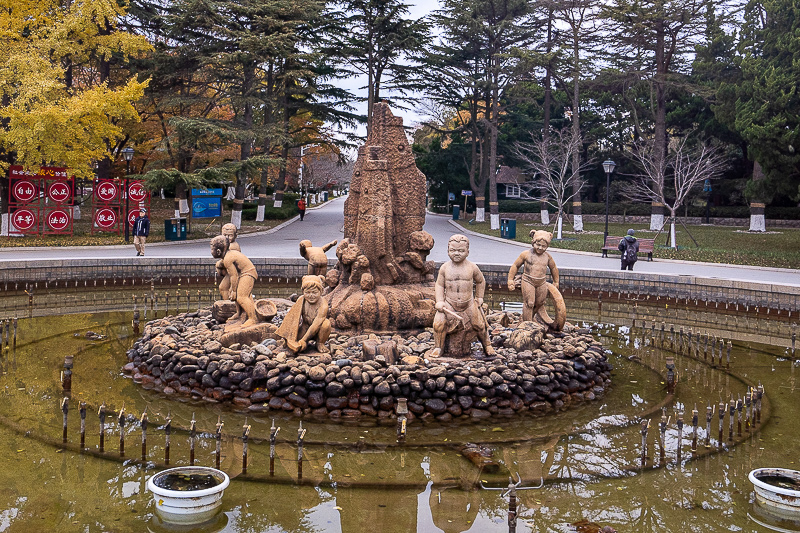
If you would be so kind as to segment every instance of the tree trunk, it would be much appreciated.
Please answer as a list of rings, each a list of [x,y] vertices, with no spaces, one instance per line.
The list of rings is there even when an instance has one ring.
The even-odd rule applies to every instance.
[[[662,184],[664,179],[666,152],[667,145],[665,85],[667,68],[665,54],[665,29],[663,19],[657,19],[656,24],[656,46],[655,50],[656,72],[654,80],[656,91],[656,105],[654,125],[654,136],[653,159]],[[656,231],[663,226],[663,203],[653,202],[652,207],[650,229]]]
[[[758,198],[753,198],[750,203],[750,224],[749,231],[754,232],[766,232],[765,217],[765,203]],[[757,160],[754,163],[752,178],[753,181],[761,181],[765,177],[761,166]]]
[[[573,29],[573,58],[574,62],[573,73],[572,118],[572,128],[573,136],[577,139],[581,139],[580,124],[579,95],[580,55],[580,43],[578,29]],[[580,150],[576,146],[572,156],[572,170],[576,175],[573,185],[573,229],[577,232],[583,232],[583,227],[581,197],[582,179],[579,174],[580,164]]]
[[[246,129],[248,133],[245,138],[240,144],[240,161],[244,162],[250,158],[252,153],[252,141],[250,138],[250,134],[253,124],[253,113],[252,104],[249,100],[252,85],[255,79],[255,66],[251,63],[245,63],[243,66],[243,75],[242,96],[245,100],[243,112],[243,125]],[[245,169],[240,169],[237,173],[235,195],[231,217],[231,221],[238,230],[241,226],[242,214],[247,179],[247,175]]]
[[[489,175],[489,194],[490,216],[490,229],[495,230],[500,228],[499,206],[497,196],[497,150],[499,119],[499,59],[496,55],[492,57],[492,94],[490,123],[490,138],[488,171]]]

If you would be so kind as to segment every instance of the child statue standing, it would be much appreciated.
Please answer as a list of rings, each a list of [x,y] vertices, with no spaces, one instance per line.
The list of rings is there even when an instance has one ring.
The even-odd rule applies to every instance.
[[[549,326],[553,326],[553,321],[548,316],[544,306],[549,292],[550,292],[546,278],[548,267],[553,280],[552,284],[557,293],[559,281],[559,273],[554,260],[547,251],[553,234],[542,230],[532,230],[530,234],[532,239],[532,249],[521,253],[511,267],[508,274],[508,287],[512,292],[516,287],[515,277],[520,267],[524,267],[521,285],[523,300],[522,321],[531,321],[537,314]]]
[[[242,326],[250,326],[258,323],[255,307],[255,303],[252,297],[252,291],[258,276],[255,266],[245,255],[238,251],[229,249],[229,241],[226,236],[220,235],[212,239],[210,244],[212,256],[220,261],[229,279],[229,287],[227,291],[227,298],[237,303],[237,313],[228,321],[235,321],[244,313],[246,320]]]
[[[436,311],[433,323],[435,347],[430,356],[448,355],[454,357],[462,357],[468,354],[470,343],[476,336],[481,343],[486,355],[494,355],[494,350],[489,342],[488,333],[488,325],[482,310],[484,292],[486,285],[485,279],[478,266],[466,259],[469,253],[469,240],[465,235],[455,234],[448,241],[448,253],[450,260],[441,266],[435,285]],[[449,341],[449,347],[445,351],[445,341],[448,337],[457,335],[462,338],[454,338]],[[476,289],[473,296],[473,283]],[[459,333],[459,327],[464,328]]]

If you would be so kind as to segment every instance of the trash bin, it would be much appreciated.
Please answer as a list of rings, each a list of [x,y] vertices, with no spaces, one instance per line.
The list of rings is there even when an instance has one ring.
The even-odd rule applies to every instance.
[[[516,219],[511,219],[503,218],[500,222],[500,233],[502,238],[515,239],[516,235]]]
[[[323,202],[327,202],[329,199],[329,194],[326,190],[324,193],[323,191]]]
[[[453,220],[458,220],[459,218],[459,212],[460,208],[458,205],[454,205],[453,208],[453,214],[452,216]]]
[[[164,220],[165,234],[165,240],[174,241],[179,241],[186,240],[187,236],[187,218],[173,218]]]

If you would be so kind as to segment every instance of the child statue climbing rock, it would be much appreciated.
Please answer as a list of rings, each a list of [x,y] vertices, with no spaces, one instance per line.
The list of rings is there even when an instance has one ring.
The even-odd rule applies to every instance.
[[[237,313],[228,320],[230,322],[239,320],[242,313],[246,316],[243,327],[250,326],[258,323],[252,292],[255,282],[258,277],[256,269],[252,262],[241,252],[229,249],[229,242],[228,237],[222,235],[212,238],[210,245],[212,257],[220,260],[218,268],[223,269],[230,280],[226,298],[237,303]]]
[[[286,315],[276,334],[286,340],[287,346],[294,353],[302,352],[308,347],[309,341],[315,341],[317,351],[323,353],[330,352],[325,345],[330,335],[331,324],[328,318],[328,303],[322,296],[324,278],[316,275],[307,275],[302,278],[302,294]]]
[[[469,253],[469,240],[465,235],[455,234],[448,241],[448,253],[450,260],[442,265],[435,285],[436,311],[433,323],[435,347],[430,354],[433,357],[441,355],[453,357],[463,357],[469,354],[470,343],[476,336],[481,343],[486,355],[494,355],[494,350],[489,342],[487,322],[482,310],[484,292],[486,285],[485,279],[478,266],[466,259]],[[473,283],[476,289],[473,295]]]
[[[566,311],[564,301],[558,289],[559,279],[558,269],[551,255],[546,251],[552,239],[552,233],[540,230],[532,230],[530,234],[532,241],[532,248],[520,254],[511,267],[508,274],[508,290],[515,291],[517,284],[515,277],[521,267],[525,267],[520,280],[523,299],[522,321],[528,321],[532,320],[537,315],[544,324],[558,331],[563,327],[566,317]],[[556,320],[551,319],[544,306],[549,293],[553,297],[556,308]],[[548,283],[546,277],[549,268],[553,280],[552,284]]]
[[[308,275],[319,275],[324,276],[328,269],[328,259],[326,255],[327,251],[337,244],[337,240],[328,243],[321,247],[313,247],[311,240],[302,240],[299,244],[300,255],[308,261]]]

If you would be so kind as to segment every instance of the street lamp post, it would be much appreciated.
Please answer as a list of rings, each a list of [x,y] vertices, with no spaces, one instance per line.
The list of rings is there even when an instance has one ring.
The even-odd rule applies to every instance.
[[[125,243],[129,242],[130,229],[129,224],[129,183],[130,167],[134,154],[134,149],[130,147],[127,147],[122,150],[123,156],[126,162],[125,191],[124,233]]]
[[[608,236],[609,201],[610,176],[613,172],[616,166],[615,162],[609,159],[603,162],[603,167],[606,174],[607,181],[606,186],[605,226],[604,235],[604,247],[605,245],[605,241]]]
[[[710,179],[706,179],[704,183],[704,192],[707,192],[707,199],[705,217],[705,223],[710,225],[710,202],[712,190]]]

